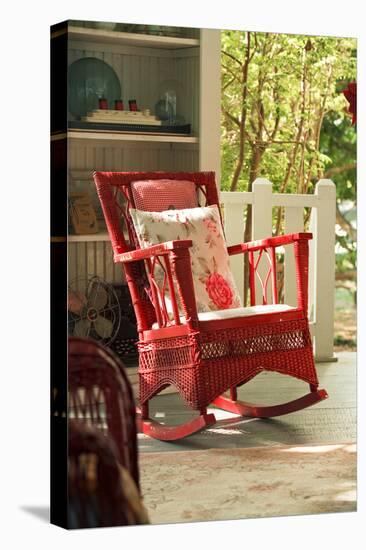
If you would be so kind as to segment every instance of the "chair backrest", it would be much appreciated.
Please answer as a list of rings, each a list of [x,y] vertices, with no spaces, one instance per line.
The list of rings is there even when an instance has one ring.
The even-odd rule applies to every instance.
[[[135,405],[131,386],[121,362],[115,354],[95,341],[79,338],[70,337],[68,351],[68,368],[69,416],[70,420],[76,420],[97,428],[106,435],[112,438],[118,450],[118,458],[121,464],[128,470],[139,488],[139,475],[137,457],[137,441],[135,411]]]
[[[129,211],[131,207],[149,211],[161,211],[171,208],[190,208],[197,206],[219,205],[219,199],[214,172],[105,172],[95,171],[93,175],[106,223],[114,254],[117,255],[140,247]],[[151,299],[148,280],[143,262],[134,262],[124,266],[127,280],[133,300],[139,332],[148,329],[157,321],[155,312]]]
[[[194,182],[187,180],[176,180],[162,179],[160,180],[143,180],[132,182],[131,187],[135,206],[138,210],[154,212],[159,212],[171,209],[193,208],[199,206],[196,186]]]
[[[214,205],[219,205],[219,201],[214,172],[103,172],[95,171],[93,175],[112,245],[115,254],[119,254],[139,247],[129,212],[130,207],[150,211],[163,211],[173,205],[177,208],[190,208],[198,205],[202,202],[201,206]],[[172,180],[180,183],[171,185]],[[195,194],[198,200],[194,200]],[[128,234],[129,240],[125,239]],[[193,190],[191,182],[194,186]]]

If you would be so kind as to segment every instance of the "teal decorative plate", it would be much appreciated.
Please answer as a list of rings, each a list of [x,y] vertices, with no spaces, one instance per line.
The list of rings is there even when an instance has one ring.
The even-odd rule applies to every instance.
[[[71,64],[68,75],[69,83],[69,110],[72,115],[78,119],[94,109],[98,109],[98,99],[102,97],[108,99],[108,107],[113,109],[115,100],[121,98],[121,86],[117,75],[112,67],[103,61],[99,59],[91,57],[87,57],[78,60]]]

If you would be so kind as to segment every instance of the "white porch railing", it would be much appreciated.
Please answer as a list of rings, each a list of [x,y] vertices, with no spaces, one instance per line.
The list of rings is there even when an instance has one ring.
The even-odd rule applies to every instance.
[[[258,179],[253,182],[253,192],[221,192],[221,202],[224,207],[225,231],[228,245],[236,244],[243,241],[244,229],[244,206],[252,204],[252,234],[253,240],[264,238],[272,235],[272,207],[284,207],[285,233],[304,232],[304,207],[311,207],[310,230],[313,234],[313,239],[310,243],[309,272],[309,304],[310,326],[314,343],[314,350],[316,361],[330,361],[335,359],[333,354],[334,320],[335,239],[336,189],[332,180],[322,179],[317,183],[314,195],[287,194],[273,193],[271,182],[265,179]],[[290,305],[297,305],[295,264],[292,247],[284,247],[284,302]],[[244,276],[242,255],[231,257],[232,270],[239,290],[243,295]]]

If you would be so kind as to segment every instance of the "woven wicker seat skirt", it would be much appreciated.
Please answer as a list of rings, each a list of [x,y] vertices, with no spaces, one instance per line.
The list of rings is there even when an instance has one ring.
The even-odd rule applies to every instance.
[[[307,318],[291,320],[283,320],[280,324],[271,322],[206,332],[201,332],[183,336],[139,343],[140,397],[142,404],[169,384],[174,385],[189,405],[197,409],[207,406],[217,395],[226,391],[229,387],[246,383],[259,373],[266,370],[293,376],[311,384],[317,385],[318,381],[313,358],[311,340]],[[287,305],[280,304],[273,306],[257,306],[204,313],[199,314],[200,320],[211,320],[211,315],[221,315],[221,319],[233,317],[253,315],[288,311],[297,309]]]

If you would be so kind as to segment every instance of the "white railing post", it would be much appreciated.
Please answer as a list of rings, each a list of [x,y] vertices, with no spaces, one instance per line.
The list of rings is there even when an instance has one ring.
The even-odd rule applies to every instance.
[[[320,361],[334,361],[333,349],[334,329],[334,306],[335,274],[335,233],[336,211],[336,186],[330,179],[321,179],[316,185],[315,195],[317,199],[317,206],[313,210],[312,223],[313,239],[314,237],[312,260],[314,264],[314,297],[313,302],[314,306],[315,338],[315,360]]]
[[[272,184],[269,180],[262,178],[258,178],[253,182],[252,189],[253,193],[252,214],[252,236],[253,240],[271,237],[272,235]],[[268,264],[264,257],[263,259],[258,267],[258,271],[264,281],[264,279],[268,268]],[[258,278],[256,278],[256,290],[257,304],[261,303],[262,290]],[[270,289],[270,285],[268,285],[268,299],[271,301],[272,297]]]
[[[294,248],[293,246],[286,246],[284,252],[284,302],[288,305],[297,307],[297,295],[296,274]],[[303,207],[284,207],[284,230],[285,234],[304,232],[304,226]]]

